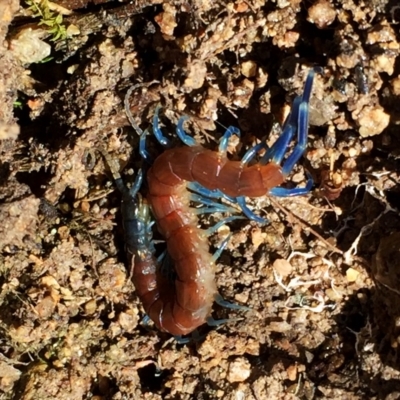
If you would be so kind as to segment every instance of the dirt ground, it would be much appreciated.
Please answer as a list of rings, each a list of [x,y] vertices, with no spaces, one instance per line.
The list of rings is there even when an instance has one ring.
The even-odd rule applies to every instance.
[[[161,1],[62,0],[54,2],[0,0],[0,26],[0,399],[122,399],[225,399],[229,400],[296,399],[400,399],[400,161],[400,102],[400,8],[395,0],[315,0]],[[213,318],[232,320],[215,328],[200,327],[201,340],[179,345],[170,335],[143,323],[144,312],[129,276],[131,271],[125,257],[119,196],[109,169],[96,149],[103,148],[119,163],[125,182],[132,182],[142,161],[138,152],[138,137],[126,117],[123,97],[132,85],[139,84],[128,99],[133,116],[142,129],[150,128],[156,105],[161,105],[161,126],[174,137],[174,127],[182,114],[190,117],[184,128],[204,146],[215,150],[226,125],[240,126],[242,137],[231,146],[231,158],[239,157],[260,139],[273,143],[296,95],[301,95],[306,74],[314,66],[321,66],[324,74],[316,76],[310,108],[310,126],[307,152],[288,179],[287,187],[305,185],[307,170],[316,181],[310,195],[286,199],[272,198],[248,199],[248,206],[271,222],[265,226],[244,219],[232,222],[210,238],[210,251],[214,251],[229,233],[233,235],[217,264],[216,281],[224,299],[251,307],[249,312],[214,307]],[[154,157],[164,151],[149,134],[147,147]],[[201,217],[204,228],[223,218],[221,213]]]

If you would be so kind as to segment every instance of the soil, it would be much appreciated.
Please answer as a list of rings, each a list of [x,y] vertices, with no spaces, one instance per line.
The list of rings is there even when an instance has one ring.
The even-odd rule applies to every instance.
[[[177,1],[132,1],[84,0],[47,2],[4,0],[0,1],[0,197],[0,399],[114,399],[248,399],[400,399],[400,141],[398,131],[400,120],[400,9],[395,0],[318,0],[311,2],[297,0]],[[287,199],[271,197],[247,200],[250,208],[270,221],[263,225],[242,218],[227,225],[210,238],[210,251],[215,251],[230,232],[232,238],[218,261],[215,280],[224,299],[252,308],[249,312],[214,306],[213,319],[229,319],[216,327],[202,326],[196,337],[185,344],[143,322],[144,312],[130,279],[131,269],[125,257],[119,195],[107,164],[97,149],[103,149],[118,162],[125,182],[132,183],[142,162],[138,149],[138,136],[126,117],[124,98],[131,85],[137,85],[127,101],[136,123],[143,129],[150,129],[156,106],[161,105],[161,127],[179,145],[173,130],[181,116],[189,116],[184,128],[202,145],[215,150],[226,126],[239,126],[243,136],[230,146],[230,157],[237,158],[262,139],[273,144],[295,97],[302,94],[305,76],[316,65],[324,71],[316,75],[310,107],[310,129],[306,153],[286,182],[286,187],[304,186],[309,172],[316,183],[309,195]],[[164,150],[150,133],[147,138],[148,150],[154,158]],[[201,224],[207,228],[225,216],[219,213],[201,216]],[[166,246],[154,232],[159,252]]]

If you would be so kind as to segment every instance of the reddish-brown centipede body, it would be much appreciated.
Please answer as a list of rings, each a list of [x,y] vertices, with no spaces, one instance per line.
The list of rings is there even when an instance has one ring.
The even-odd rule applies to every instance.
[[[231,128],[227,130],[218,152],[211,151],[198,146],[182,130],[182,120],[178,123],[177,134],[190,146],[169,149],[159,156],[147,173],[148,193],[147,199],[160,232],[166,239],[168,254],[174,265],[175,279],[172,281],[159,271],[153,252],[150,229],[151,224],[147,206],[137,200],[138,183],[129,193],[125,187],[121,189],[124,195],[123,202],[130,211],[124,212],[127,247],[129,256],[133,264],[133,282],[146,312],[157,327],[174,335],[184,335],[188,334],[207,321],[211,314],[213,302],[218,294],[215,279],[215,267],[214,258],[209,252],[206,232],[197,227],[197,217],[189,206],[190,200],[187,189],[188,182],[196,182],[199,193],[213,195],[224,194],[243,207],[243,196],[258,197],[268,193],[281,196],[288,196],[308,193],[312,184],[311,179],[305,188],[286,189],[277,186],[283,183],[287,175],[304,152],[307,142],[308,120],[308,105],[315,70],[311,70],[307,78],[303,95],[296,98],[281,135],[273,147],[268,150],[259,163],[248,167],[248,162],[262,146],[257,146],[246,154],[242,161],[230,161],[226,155],[227,138],[236,130]],[[293,136],[297,131],[298,142],[291,154],[284,160],[286,149]],[[158,126],[158,117],[156,114],[153,127],[155,135],[161,143],[165,144],[167,140],[162,134]],[[131,121],[136,130],[140,130],[130,116]],[[147,155],[142,145],[142,155]],[[252,216],[248,209],[246,215]]]

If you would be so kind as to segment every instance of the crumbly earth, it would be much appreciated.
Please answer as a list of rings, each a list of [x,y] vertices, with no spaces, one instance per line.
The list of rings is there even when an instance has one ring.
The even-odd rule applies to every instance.
[[[46,3],[55,15],[63,13],[62,26],[40,24],[24,2],[5,0],[0,2],[0,194],[0,399],[116,400],[129,399],[255,399],[400,399],[400,162],[400,106],[400,7],[393,0],[320,0],[305,2],[299,0],[175,1],[135,1],[81,0]],[[224,299],[252,308],[247,312],[214,306],[214,319],[231,319],[215,328],[204,326],[199,331],[200,339],[184,344],[142,322],[144,313],[129,277],[131,271],[125,260],[119,195],[109,170],[97,148],[103,149],[118,161],[125,181],[131,183],[142,161],[138,153],[138,136],[127,119],[123,99],[130,86],[137,84],[129,99],[129,109],[142,129],[150,128],[156,105],[161,105],[161,127],[174,138],[174,126],[182,115],[190,116],[184,127],[201,144],[214,150],[226,126],[233,125],[241,128],[242,137],[230,146],[230,158],[240,157],[248,148],[262,140],[273,143],[296,95],[301,95],[306,74],[314,66],[321,66],[324,74],[316,76],[310,108],[310,126],[307,152],[288,179],[288,187],[305,185],[307,170],[316,181],[310,195],[288,199],[268,198],[248,199],[248,206],[271,222],[263,226],[244,219],[232,222],[210,238],[210,251],[214,251],[229,233],[233,236],[218,262],[215,280]],[[163,151],[150,134],[147,139],[149,152],[155,157]],[[221,213],[201,216],[205,228],[225,217]],[[50,29],[66,29],[68,40],[57,39]]]

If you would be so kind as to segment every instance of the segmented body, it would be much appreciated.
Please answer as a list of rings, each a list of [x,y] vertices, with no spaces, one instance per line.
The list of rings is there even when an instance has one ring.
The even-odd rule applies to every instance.
[[[158,327],[174,335],[186,335],[206,322],[211,313],[212,307],[217,290],[214,275],[215,266],[212,256],[209,252],[208,244],[205,232],[197,227],[197,220],[189,206],[189,199],[186,193],[186,185],[184,181],[179,185],[169,186],[165,183],[161,183],[152,177],[154,167],[148,173],[149,194],[148,199],[157,222],[160,232],[166,239],[168,255],[172,260],[176,277],[172,283],[163,273],[157,273],[149,263],[135,262],[133,280],[146,312]],[[152,278],[149,273],[150,269]]]
[[[209,250],[208,240],[203,230],[197,227],[197,219],[189,205],[187,182],[197,182],[209,189],[218,189],[227,195],[235,197],[244,195],[253,197],[265,195],[269,189],[284,181],[279,165],[270,164],[245,167],[241,162],[231,161],[215,152],[203,148],[199,147],[184,147],[167,150],[157,158],[147,175],[149,190],[147,197],[160,232],[166,238],[168,254],[172,260],[177,277],[173,287],[162,276],[157,278],[157,286],[145,293],[145,274],[139,275],[135,274],[135,287],[139,287],[144,307],[151,319],[161,328],[175,335],[186,335],[206,322],[210,314],[217,291],[215,280],[215,264]],[[140,269],[135,264],[135,271]]]
[[[300,98],[294,106],[292,114],[282,136],[286,135],[270,152],[264,163],[248,166],[246,161],[230,161],[224,151],[214,152],[198,146],[174,148],[167,150],[157,158],[147,174],[148,190],[147,198],[161,234],[166,238],[168,255],[173,262],[176,278],[173,282],[160,272],[153,254],[149,241],[140,244],[136,236],[128,244],[128,252],[133,262],[133,282],[147,314],[153,320],[157,327],[174,335],[186,335],[205,323],[210,316],[214,299],[218,295],[215,279],[215,265],[213,257],[210,253],[206,233],[197,227],[197,217],[189,206],[190,199],[187,189],[188,182],[198,182],[204,189],[212,191],[217,190],[233,198],[250,197],[259,197],[273,192],[274,188],[284,182],[287,174],[304,151],[307,136],[308,120],[308,105],[313,75],[310,73],[306,84],[308,88],[306,98]],[[296,130],[303,147],[294,150],[295,157],[290,157],[280,166],[288,143]],[[294,189],[289,195],[303,194],[307,191],[302,189]],[[283,188],[278,188],[277,194],[286,195]],[[144,225],[148,225],[147,216],[144,220]],[[137,203],[132,209],[137,209]]]

